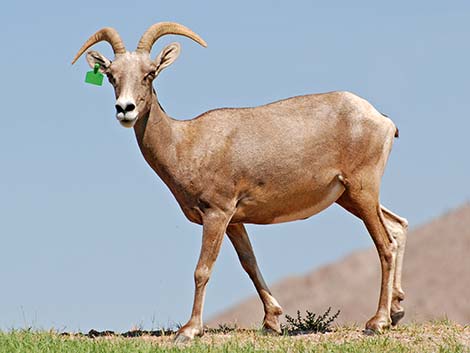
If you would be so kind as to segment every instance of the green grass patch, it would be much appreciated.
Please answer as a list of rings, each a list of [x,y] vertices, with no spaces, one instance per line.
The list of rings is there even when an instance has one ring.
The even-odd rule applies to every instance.
[[[293,336],[282,335],[278,336],[266,335],[257,330],[233,330],[226,333],[214,333],[208,332],[204,337],[196,339],[187,345],[176,345],[172,343],[173,335],[132,337],[112,336],[91,338],[81,335],[64,335],[54,332],[16,331],[0,332],[0,353],[121,353],[192,352],[196,353],[207,352],[213,353],[222,352],[323,352],[412,352],[470,352],[470,326],[463,326],[446,320],[421,324],[411,324],[398,327],[380,335],[370,337],[362,335],[362,328],[354,326],[337,326],[332,328],[331,332],[323,334],[319,333]]]

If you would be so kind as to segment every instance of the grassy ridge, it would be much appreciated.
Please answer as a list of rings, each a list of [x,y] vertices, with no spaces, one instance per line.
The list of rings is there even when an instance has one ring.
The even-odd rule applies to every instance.
[[[447,321],[440,321],[423,324],[414,324],[402,326],[381,335],[371,337],[362,335],[360,327],[335,327],[332,333],[322,334],[313,334],[290,337],[286,336],[273,336],[263,335],[260,331],[236,332],[228,334],[206,334],[203,338],[195,340],[187,345],[175,346],[172,342],[172,336],[160,337],[147,337],[133,338],[111,337],[92,339],[80,336],[64,336],[51,332],[16,331],[0,333],[0,353],[9,353],[120,353],[193,352],[197,353],[204,352],[291,352],[425,352],[470,352],[470,326],[463,326]]]

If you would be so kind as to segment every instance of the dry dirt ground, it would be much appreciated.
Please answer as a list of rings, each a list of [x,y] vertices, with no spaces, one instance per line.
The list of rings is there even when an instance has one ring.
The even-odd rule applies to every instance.
[[[267,335],[257,330],[237,330],[222,334],[207,333],[202,338],[198,338],[187,344],[173,344],[174,334],[157,337],[147,336],[132,338],[109,336],[94,338],[73,335],[59,338],[55,336],[49,344],[50,352],[62,351],[61,349],[74,348],[81,352],[99,352],[103,353],[112,352],[250,352],[399,352],[470,352],[470,326],[465,326],[446,320],[417,324],[409,324],[398,327],[379,335],[369,336],[364,335],[361,328],[357,326],[334,326],[331,332],[323,334],[308,334],[296,336],[289,336]],[[51,338],[43,335],[42,339],[47,340]],[[0,335],[0,349],[2,346],[2,339]],[[33,341],[40,342],[40,338]]]

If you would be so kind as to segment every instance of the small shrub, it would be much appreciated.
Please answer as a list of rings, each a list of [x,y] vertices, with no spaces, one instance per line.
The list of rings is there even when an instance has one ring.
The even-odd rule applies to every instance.
[[[236,324],[231,325],[227,324],[220,324],[219,323],[218,328],[207,328],[206,327],[205,332],[209,333],[218,334],[227,334],[238,330],[238,328]]]
[[[284,334],[291,335],[295,335],[309,333],[325,333],[331,331],[330,326],[333,322],[340,314],[340,309],[334,315],[330,316],[331,308],[330,306],[323,315],[316,316],[318,315],[307,310],[305,319],[301,315],[300,310],[297,311],[297,318],[294,318],[288,315],[285,315],[287,321],[287,325],[282,325],[282,330]]]

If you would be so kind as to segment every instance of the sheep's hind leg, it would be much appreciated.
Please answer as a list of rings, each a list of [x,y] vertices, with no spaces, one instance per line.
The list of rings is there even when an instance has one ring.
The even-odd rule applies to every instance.
[[[278,316],[282,314],[282,309],[276,300],[272,295],[264,280],[258,267],[254,252],[251,245],[247,232],[243,224],[232,224],[227,227],[227,234],[237,253],[242,266],[252,280],[255,287],[263,303],[265,314],[263,322],[263,328],[269,331],[273,331],[279,333],[281,332],[280,325]]]
[[[361,219],[362,219],[377,249],[381,265],[381,283],[378,307],[375,315],[366,323],[364,333],[369,334],[378,333],[385,329],[389,328],[392,322],[391,315],[391,305],[393,293],[397,252],[397,241],[389,233],[385,225],[384,217],[378,199],[378,192],[366,192],[362,190],[354,192],[349,192],[336,201],[337,203]]]
[[[390,234],[396,239],[397,245],[397,251],[393,289],[391,308],[391,314],[392,326],[396,326],[400,320],[405,316],[405,312],[400,303],[405,298],[405,294],[402,288],[401,283],[402,271],[404,254],[406,243],[406,236],[408,225],[407,220],[395,214],[381,205],[382,214],[384,215],[384,222]]]

